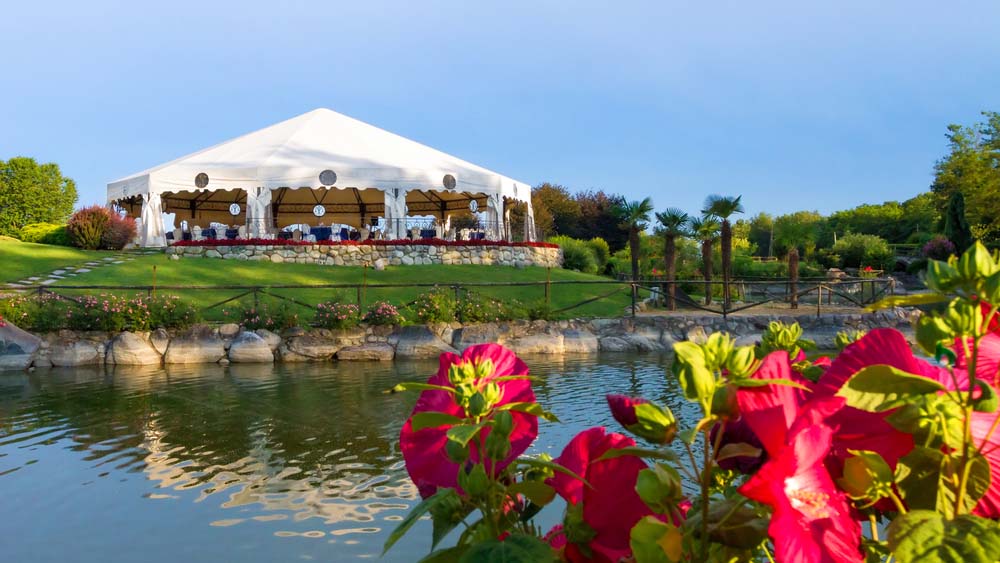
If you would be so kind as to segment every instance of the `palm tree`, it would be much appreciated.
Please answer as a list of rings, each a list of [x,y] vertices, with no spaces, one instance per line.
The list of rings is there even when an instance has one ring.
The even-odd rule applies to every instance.
[[[676,310],[675,290],[676,268],[676,238],[687,234],[687,225],[690,218],[686,213],[676,208],[668,208],[663,212],[659,212],[655,215],[660,224],[660,230],[664,237],[665,242],[664,251],[665,275],[667,283],[667,308],[672,311]]]
[[[701,250],[703,269],[703,275],[705,282],[705,304],[708,305],[712,303],[712,289],[711,285],[712,275],[712,249],[714,242],[718,239],[720,227],[720,223],[718,219],[711,215],[707,215],[700,218],[693,218],[689,220],[690,227],[692,235],[701,242]]]
[[[620,228],[628,230],[633,282],[639,279],[640,232],[646,229],[646,224],[650,219],[650,215],[653,211],[652,200],[648,197],[640,201],[621,202],[616,209],[616,214],[620,222]]]
[[[715,195],[711,195],[706,198],[704,213],[713,215],[721,219],[721,247],[722,269],[724,292],[724,309],[728,309],[730,305],[729,283],[731,278],[732,244],[732,228],[728,218],[735,213],[743,213],[744,209],[741,203],[741,196],[734,197]]]

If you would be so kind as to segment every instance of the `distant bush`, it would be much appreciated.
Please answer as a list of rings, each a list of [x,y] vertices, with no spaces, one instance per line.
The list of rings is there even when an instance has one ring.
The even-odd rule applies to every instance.
[[[595,237],[586,242],[588,246],[593,252],[597,266],[598,273],[604,273],[611,256],[610,248],[608,244],[603,238]]]
[[[468,291],[463,294],[456,307],[456,319],[464,323],[489,322],[496,322],[516,318],[515,307],[510,306],[499,300],[481,295],[475,292]]]
[[[0,302],[0,314],[24,329],[40,332],[47,332],[64,329],[83,331],[146,331],[157,328],[182,328],[192,325],[200,319],[197,308],[176,296],[154,296],[136,295],[131,297],[115,295],[84,296],[75,301],[52,294],[17,297]]]
[[[547,321],[555,319],[556,315],[554,308],[543,300],[527,306],[524,310],[522,314],[531,320],[543,320]]]
[[[111,222],[111,212],[107,209],[98,205],[94,205],[79,210],[70,217],[67,227],[73,245],[84,249],[94,250],[99,248],[103,237]]]
[[[242,304],[235,310],[224,309],[223,314],[234,322],[240,324],[245,330],[252,331],[260,329],[266,329],[272,331],[279,331],[283,329],[299,326],[298,314],[294,311],[289,303],[283,301],[278,303],[261,302],[255,305],[251,304]]]
[[[891,272],[895,264],[895,257],[886,240],[874,235],[848,233],[839,239],[833,246],[831,250],[842,257],[842,263],[844,267],[860,268],[866,266]]]
[[[926,270],[929,262],[928,258],[920,258],[909,263],[906,268],[906,273],[913,275],[918,275]]]
[[[841,256],[830,249],[823,248],[816,253],[816,259],[819,264],[826,269],[835,268],[839,268],[843,266],[843,261]]]
[[[549,239],[549,242],[558,244],[563,251],[563,268],[593,274],[598,273],[598,259],[592,246],[587,242],[579,240],[563,235],[557,235]]]
[[[24,242],[68,246],[72,245],[65,225],[50,223],[34,223],[22,227],[19,233],[20,240]]]
[[[956,245],[943,236],[937,235],[928,241],[922,248],[922,256],[929,259],[940,260],[946,260],[952,255],[956,254]]]
[[[385,301],[376,301],[369,306],[368,310],[363,319],[364,322],[370,325],[380,326],[385,325],[396,325],[401,324],[404,320],[401,314],[395,306]]]
[[[137,233],[136,222],[133,218],[116,214],[111,212],[108,226],[101,238],[101,248],[111,250],[120,250],[133,241]]]
[[[442,322],[451,322],[456,320],[456,308],[457,304],[453,295],[447,288],[436,287],[429,291],[418,296],[410,306],[415,320],[421,323]]]
[[[349,303],[343,303],[335,301],[328,301],[317,304],[313,322],[315,326],[323,328],[340,330],[354,327],[361,321],[360,309],[357,304]]]

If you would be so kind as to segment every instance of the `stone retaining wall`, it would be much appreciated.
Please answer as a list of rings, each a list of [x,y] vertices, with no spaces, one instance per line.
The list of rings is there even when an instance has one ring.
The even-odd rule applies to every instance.
[[[309,245],[242,245],[196,246],[170,246],[166,251],[168,255],[179,257],[205,257],[242,260],[301,263],[343,266],[360,266],[367,265],[379,268],[390,265],[439,264],[475,264],[523,267],[534,266],[559,268],[562,264],[562,250],[557,248],[499,245],[475,245],[461,246],[422,244],[400,245],[346,244],[314,244]]]
[[[601,352],[668,352],[675,342],[719,331],[730,332],[740,345],[753,343],[771,320],[801,323],[806,337],[816,340],[820,348],[832,350],[835,333],[846,328],[869,329],[879,327],[910,328],[913,313],[902,308],[870,314],[811,316],[749,316],[731,317],[678,315],[629,318],[553,321],[524,321],[463,325],[458,323],[396,327],[377,326],[338,331],[295,328],[276,334],[265,330],[245,331],[233,323],[216,327],[200,325],[184,331],[172,332],[161,329],[150,333],[56,332],[35,337],[8,324],[0,329],[0,370],[104,364],[115,365],[151,365],[193,363],[247,363],[339,361],[389,361],[395,359],[435,358],[444,351],[456,352],[477,343],[494,342],[507,346],[519,354],[595,354]]]

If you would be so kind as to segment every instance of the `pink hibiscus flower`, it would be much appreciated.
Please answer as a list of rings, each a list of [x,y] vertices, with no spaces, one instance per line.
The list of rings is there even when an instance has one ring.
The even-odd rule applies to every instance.
[[[421,393],[409,419],[405,423],[400,434],[400,446],[408,473],[424,499],[433,495],[439,487],[457,488],[459,464],[449,458],[446,451],[448,425],[444,425],[412,431],[412,414],[434,411],[464,418],[464,410],[456,403],[452,394],[442,390],[426,390]],[[467,364],[482,365],[487,359],[493,363],[493,372],[475,381],[476,386],[482,386],[500,377],[514,375],[528,375],[529,367],[511,351],[497,344],[483,344],[467,348],[461,356],[446,352],[440,356],[438,372],[426,383],[452,387],[448,375],[450,366]],[[513,411],[514,427],[510,437],[511,447],[507,456],[494,466],[486,459],[487,471],[501,471],[528,448],[538,435],[538,421],[536,416]],[[529,380],[498,381],[502,393],[498,405],[517,402],[535,402],[535,397]],[[477,463],[481,460],[477,443],[470,443],[470,462]],[[481,435],[484,441],[490,429],[485,429]]]
[[[634,490],[638,473],[648,466],[638,457],[624,456],[603,460],[599,460],[608,450],[635,446],[634,440],[618,433],[607,433],[601,426],[582,431],[570,441],[555,462],[579,475],[589,483],[589,487],[579,480],[563,473],[558,473],[547,481],[570,505],[582,504],[583,519],[596,533],[586,547],[591,553],[572,543],[565,544],[565,555],[571,561],[607,561],[616,562],[631,555],[629,542],[631,529],[642,518],[653,513]]]

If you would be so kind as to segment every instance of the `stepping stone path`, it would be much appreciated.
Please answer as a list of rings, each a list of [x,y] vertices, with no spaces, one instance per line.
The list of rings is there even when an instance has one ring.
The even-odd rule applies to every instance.
[[[48,286],[64,280],[68,277],[74,277],[80,274],[88,273],[98,268],[122,264],[126,262],[135,260],[135,256],[122,253],[92,261],[86,262],[81,266],[70,266],[57,269],[44,276],[32,276],[22,280],[6,283],[7,288],[20,289],[37,286]],[[137,254],[145,255],[157,254],[162,251],[142,251]],[[0,288],[5,284],[0,283]]]

